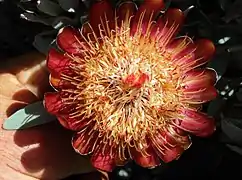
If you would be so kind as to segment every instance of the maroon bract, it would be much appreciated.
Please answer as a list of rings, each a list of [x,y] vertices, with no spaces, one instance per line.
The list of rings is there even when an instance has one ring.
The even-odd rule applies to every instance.
[[[70,27],[66,27],[59,32],[57,39],[57,43],[64,53],[52,49],[49,53],[47,64],[51,74],[50,82],[57,92],[45,94],[45,106],[49,112],[55,115],[63,126],[76,132],[72,142],[74,149],[82,155],[92,154],[91,160],[95,168],[111,172],[116,165],[121,165],[131,159],[143,167],[151,168],[160,164],[160,159],[167,163],[177,158],[191,145],[189,133],[199,136],[209,136],[215,131],[215,123],[213,119],[200,112],[201,104],[215,98],[217,93],[214,87],[216,80],[216,73],[211,69],[203,68],[214,53],[215,48],[212,42],[204,39],[193,42],[188,36],[175,38],[180,27],[184,20],[184,14],[178,9],[168,9],[164,16],[157,18],[158,13],[164,6],[163,0],[146,0],[136,11],[136,6],[133,2],[127,1],[123,2],[117,9],[113,10],[108,2],[104,0],[92,5],[89,16],[89,23],[84,24],[80,30]]]

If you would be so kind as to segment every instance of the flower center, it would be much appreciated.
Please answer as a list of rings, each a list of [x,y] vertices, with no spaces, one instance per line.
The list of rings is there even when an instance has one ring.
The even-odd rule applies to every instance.
[[[133,73],[129,75],[125,78],[124,79],[123,81],[124,85],[125,86],[129,88],[133,87],[134,88],[141,88],[148,79],[149,81],[149,76],[146,74],[142,72],[139,72],[136,74]]]
[[[72,67],[75,72],[81,76],[82,82],[76,85],[77,99],[82,102],[77,112],[87,118],[91,117],[95,123],[93,130],[98,130],[100,135],[118,144],[122,141],[130,145],[131,141],[142,142],[148,135],[164,128],[176,115],[177,110],[182,104],[179,99],[181,93],[180,88],[180,69],[173,64],[170,59],[168,53],[163,50],[162,45],[152,39],[148,30],[145,37],[139,33],[130,36],[130,28],[126,24],[109,33],[101,34],[102,42],[94,41],[88,42],[87,51],[92,53],[86,53],[85,58],[75,57],[75,62],[80,63],[80,69],[76,64]]]

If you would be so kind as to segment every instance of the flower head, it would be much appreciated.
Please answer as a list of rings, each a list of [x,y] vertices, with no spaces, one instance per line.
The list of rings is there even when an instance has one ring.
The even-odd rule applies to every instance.
[[[89,15],[89,23],[84,24],[80,30],[70,27],[66,27],[59,32],[57,39],[57,43],[64,53],[52,49],[49,53],[47,65],[51,73],[50,82],[57,92],[45,94],[45,106],[50,113],[55,114],[62,125],[76,132],[72,142],[74,149],[81,155],[92,154],[91,160],[95,168],[110,171],[117,165],[121,165],[131,159],[141,166],[149,168],[159,165],[161,160],[168,162],[178,158],[182,152],[188,148],[191,143],[189,133],[199,136],[207,136],[212,134],[215,128],[214,120],[203,113],[199,111],[202,103],[206,102],[216,97],[216,90],[214,86],[216,79],[216,73],[211,69],[206,69],[205,65],[211,57],[215,49],[211,41],[203,39],[193,42],[188,36],[176,38],[177,33],[184,19],[183,13],[178,9],[169,9],[162,17],[157,17],[164,6],[163,0],[146,0],[136,11],[136,5],[130,1],[125,1],[114,11],[107,0],[103,0],[92,4]]]

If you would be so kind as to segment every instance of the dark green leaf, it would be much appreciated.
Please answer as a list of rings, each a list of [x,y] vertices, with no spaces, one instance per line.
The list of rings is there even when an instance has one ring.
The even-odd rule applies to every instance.
[[[51,16],[56,16],[60,15],[63,11],[59,5],[51,1],[47,0],[39,0],[37,4],[37,8],[41,11]]]

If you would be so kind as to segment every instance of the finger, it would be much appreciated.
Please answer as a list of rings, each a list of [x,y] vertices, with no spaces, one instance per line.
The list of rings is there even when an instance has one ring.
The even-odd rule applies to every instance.
[[[8,73],[0,73],[0,95],[8,99],[25,102],[25,103],[29,103],[37,101],[38,99],[35,94],[32,93],[29,89],[19,82],[15,75]],[[1,100],[4,101],[4,100],[5,99]],[[4,103],[3,101],[2,103]]]
[[[49,74],[46,68],[45,61],[46,57],[41,54],[37,53],[31,53],[12,59],[10,59],[6,60],[6,63],[0,63],[0,72],[4,73],[9,73],[15,75],[20,84],[21,84],[27,89],[33,93],[33,94],[39,98],[43,98],[43,96],[44,92],[49,90],[50,88],[48,81],[48,74]],[[0,93],[2,93],[1,90]]]
[[[27,104],[27,103],[19,101],[9,99],[4,96],[0,94],[1,103],[0,104],[0,126],[2,126],[3,120],[11,115],[18,110],[26,106]]]
[[[7,165],[11,168],[7,168],[9,172],[8,174],[14,174],[12,175],[8,175],[9,179],[15,177],[14,173],[18,173],[25,174],[26,178],[23,174],[23,180],[27,179],[30,177],[44,178],[51,179],[63,178],[68,176],[72,174],[87,173],[93,171],[92,167],[89,160],[83,157],[76,153],[70,145],[72,134],[64,129],[57,123],[53,123],[29,129],[22,131],[6,131],[0,128],[0,156],[1,162],[0,169],[6,168]],[[3,100],[0,104],[0,112],[4,112],[7,106],[10,115],[11,114],[26,105],[26,103],[5,98],[1,95],[0,97]],[[8,113],[4,113],[3,116],[1,113],[0,120],[4,119]]]
[[[43,98],[43,94],[50,89],[50,86],[48,81],[49,75],[49,74],[46,68],[46,61],[45,63],[46,58],[41,55],[32,55],[32,54],[28,56],[25,56],[25,61],[28,62],[32,59],[34,59],[33,65],[28,67],[26,66],[22,66],[22,69],[18,72],[16,74],[17,79],[24,85],[39,98]]]
[[[1,67],[0,65],[0,70],[3,72],[8,72],[14,74],[16,74],[25,69],[29,69],[36,65],[44,62],[45,60],[45,56],[42,54],[36,52],[32,52],[32,53],[25,54],[23,55],[8,59],[6,59],[2,61],[0,61]]]
[[[3,166],[7,165],[14,169],[20,173],[35,177],[41,179],[57,179],[64,178],[73,174],[88,173],[94,171],[90,163],[89,159],[83,157],[76,153],[70,145],[71,138],[72,134],[64,129],[56,122],[22,131],[8,131],[0,130],[0,147],[5,147],[0,149],[0,158]],[[0,169],[2,168],[0,165]]]

